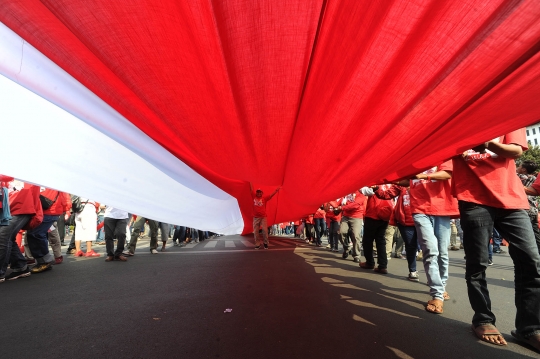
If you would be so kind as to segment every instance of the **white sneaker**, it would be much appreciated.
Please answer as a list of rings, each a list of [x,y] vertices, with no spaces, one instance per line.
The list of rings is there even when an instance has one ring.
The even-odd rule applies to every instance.
[[[158,251],[156,249],[152,249],[151,252],[153,254],[158,254]]]
[[[411,281],[419,282],[419,278],[418,273],[417,271],[413,272],[410,272],[408,278]]]

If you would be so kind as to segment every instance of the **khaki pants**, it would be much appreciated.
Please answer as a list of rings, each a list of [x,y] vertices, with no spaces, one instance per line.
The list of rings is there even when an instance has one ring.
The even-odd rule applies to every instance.
[[[450,242],[451,246],[455,247],[459,247],[459,245],[457,243],[457,235],[458,233],[457,228],[453,220],[452,222],[451,220],[450,225],[451,232],[450,237]]]
[[[396,226],[389,225],[388,226],[385,233],[386,247],[386,253],[388,258],[390,258],[392,254],[392,250],[394,237],[394,234],[396,230]]]
[[[267,218],[265,217],[254,217],[253,222],[253,226],[255,241],[255,246],[260,246],[260,241],[259,230],[262,229],[263,243],[268,246],[268,237]]]

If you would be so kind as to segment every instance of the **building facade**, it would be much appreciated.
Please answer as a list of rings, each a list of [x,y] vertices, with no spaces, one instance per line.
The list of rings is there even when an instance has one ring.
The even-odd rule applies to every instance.
[[[530,145],[536,146],[540,145],[540,123],[537,123],[526,127],[526,136],[527,140]]]

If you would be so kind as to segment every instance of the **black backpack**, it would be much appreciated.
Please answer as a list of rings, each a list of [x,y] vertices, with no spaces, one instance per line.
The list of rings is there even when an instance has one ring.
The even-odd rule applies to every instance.
[[[41,203],[42,207],[43,210],[47,210],[55,203],[58,198],[60,192],[58,190],[56,197],[52,200],[40,194],[39,198]]]
[[[87,201],[83,203],[81,202],[81,198],[78,196],[73,195],[72,198],[72,213],[81,213],[84,209],[85,205],[89,202]]]

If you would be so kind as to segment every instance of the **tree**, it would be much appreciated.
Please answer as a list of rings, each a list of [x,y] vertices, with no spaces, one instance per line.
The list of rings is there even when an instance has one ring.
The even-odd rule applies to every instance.
[[[530,160],[533,161],[539,165],[540,165],[540,146],[531,146],[531,144],[529,148],[527,151],[523,152],[523,154],[520,158],[516,160],[516,165],[519,166],[522,162],[526,160]]]

